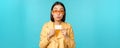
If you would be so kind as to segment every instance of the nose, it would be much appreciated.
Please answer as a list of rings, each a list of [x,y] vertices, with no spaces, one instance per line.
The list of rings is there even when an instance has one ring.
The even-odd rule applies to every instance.
[[[60,15],[60,12],[57,12],[58,15]]]

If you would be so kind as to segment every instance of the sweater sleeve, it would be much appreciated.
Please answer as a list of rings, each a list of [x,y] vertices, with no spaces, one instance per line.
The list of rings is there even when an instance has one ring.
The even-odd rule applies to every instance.
[[[66,44],[67,42],[67,47],[70,48],[75,48],[75,47],[74,34],[71,26],[69,29],[69,38],[65,39]]]
[[[49,41],[47,39],[47,35],[48,29],[46,25],[44,25],[41,32],[40,39],[40,43],[39,44],[40,48],[46,48],[49,43]]]

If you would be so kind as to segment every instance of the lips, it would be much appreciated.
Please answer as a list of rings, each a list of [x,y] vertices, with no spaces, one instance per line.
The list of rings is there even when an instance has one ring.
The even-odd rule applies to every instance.
[[[62,17],[58,17],[56,18],[60,18]]]

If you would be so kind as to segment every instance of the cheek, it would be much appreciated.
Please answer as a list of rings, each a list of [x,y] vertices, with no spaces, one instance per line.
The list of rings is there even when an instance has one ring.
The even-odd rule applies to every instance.
[[[61,18],[63,18],[63,14],[59,16],[61,16]]]
[[[56,18],[56,14],[54,14],[52,13],[53,18]]]

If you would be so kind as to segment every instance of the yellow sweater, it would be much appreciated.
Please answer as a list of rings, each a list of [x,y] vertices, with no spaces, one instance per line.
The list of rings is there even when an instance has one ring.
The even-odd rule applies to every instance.
[[[40,39],[40,43],[39,44],[40,48],[75,48],[74,36],[72,28],[73,27],[69,26],[71,25],[65,22],[63,22],[61,23],[62,27],[63,28],[67,28],[67,35],[70,37],[66,39],[60,32],[59,35],[56,37],[54,37],[50,38],[49,42],[47,39],[47,34],[48,34],[50,29],[54,28],[54,26],[53,22],[49,21],[51,22],[49,22],[45,24],[44,25],[41,32]]]

